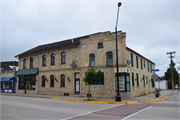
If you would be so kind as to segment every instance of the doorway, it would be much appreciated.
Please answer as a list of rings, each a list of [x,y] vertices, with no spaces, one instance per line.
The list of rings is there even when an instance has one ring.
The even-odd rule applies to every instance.
[[[26,81],[26,94],[29,94],[30,84],[30,82],[28,81]]]
[[[80,74],[79,73],[75,73],[74,75],[75,79],[75,83],[74,81],[75,85],[75,94],[80,94]]]

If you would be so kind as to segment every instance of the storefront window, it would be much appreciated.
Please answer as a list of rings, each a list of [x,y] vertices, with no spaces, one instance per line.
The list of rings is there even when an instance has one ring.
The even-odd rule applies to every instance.
[[[10,80],[9,83],[9,89],[12,89],[12,80]]]
[[[35,90],[36,86],[36,75],[32,75],[31,84],[31,90]]]
[[[5,88],[8,89],[9,89],[9,86],[8,82],[5,82]]]
[[[24,89],[24,76],[19,76],[19,89]]]
[[[130,91],[130,82],[129,73],[119,73],[119,91]],[[115,76],[115,89],[117,92],[117,74],[115,74],[116,78]]]

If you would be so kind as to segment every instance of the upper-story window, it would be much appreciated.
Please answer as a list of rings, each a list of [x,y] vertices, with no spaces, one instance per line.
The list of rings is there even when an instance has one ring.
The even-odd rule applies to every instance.
[[[33,58],[31,56],[30,61],[30,68],[33,68]]]
[[[95,65],[95,55],[93,54],[92,53],[89,57],[89,67],[94,67]]]
[[[144,69],[145,67],[145,60],[144,62]]]
[[[47,56],[43,55],[42,60],[42,66],[46,66],[46,57]]]
[[[55,57],[54,53],[52,54],[51,55],[51,65],[55,65]]]
[[[66,56],[65,52],[62,52],[61,55],[61,64],[65,64],[65,56]]]
[[[152,63],[150,66],[150,69],[152,69]],[[152,71],[151,72],[152,74]]]
[[[131,52],[131,66],[133,66],[133,54]]]
[[[139,86],[139,77],[137,72],[136,74],[137,86],[138,88]]]
[[[98,48],[103,48],[103,43],[98,43]]]
[[[107,52],[106,56],[107,58],[107,66],[109,66],[113,65],[113,56],[112,52]]]
[[[136,56],[136,65],[138,69],[138,56]]]
[[[149,71],[149,61],[148,63],[148,73]]]
[[[26,69],[26,59],[24,59],[23,62],[23,68]]]
[[[146,75],[146,84],[148,84],[148,77]]]
[[[143,69],[143,65],[142,58],[141,59],[141,69]]]

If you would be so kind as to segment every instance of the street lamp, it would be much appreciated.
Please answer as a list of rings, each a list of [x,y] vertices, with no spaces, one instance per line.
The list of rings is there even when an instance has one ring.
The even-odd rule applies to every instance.
[[[115,30],[116,36],[116,59],[117,71],[117,75],[116,73],[117,77],[117,83],[116,81],[117,85],[117,95],[115,101],[121,101],[121,97],[119,93],[119,76],[118,63],[118,49],[117,36],[117,27],[118,21],[119,9],[120,5],[121,7],[121,2],[119,2],[118,5],[117,17]]]

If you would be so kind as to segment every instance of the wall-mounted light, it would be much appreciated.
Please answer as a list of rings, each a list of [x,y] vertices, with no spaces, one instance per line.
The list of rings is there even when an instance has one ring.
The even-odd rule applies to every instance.
[[[69,76],[68,78],[67,78],[70,83],[70,81]]]
[[[86,67],[88,67],[88,64],[86,64]]]
[[[48,82],[47,77],[45,80]]]
[[[55,81],[58,82],[58,81],[55,77]]]

